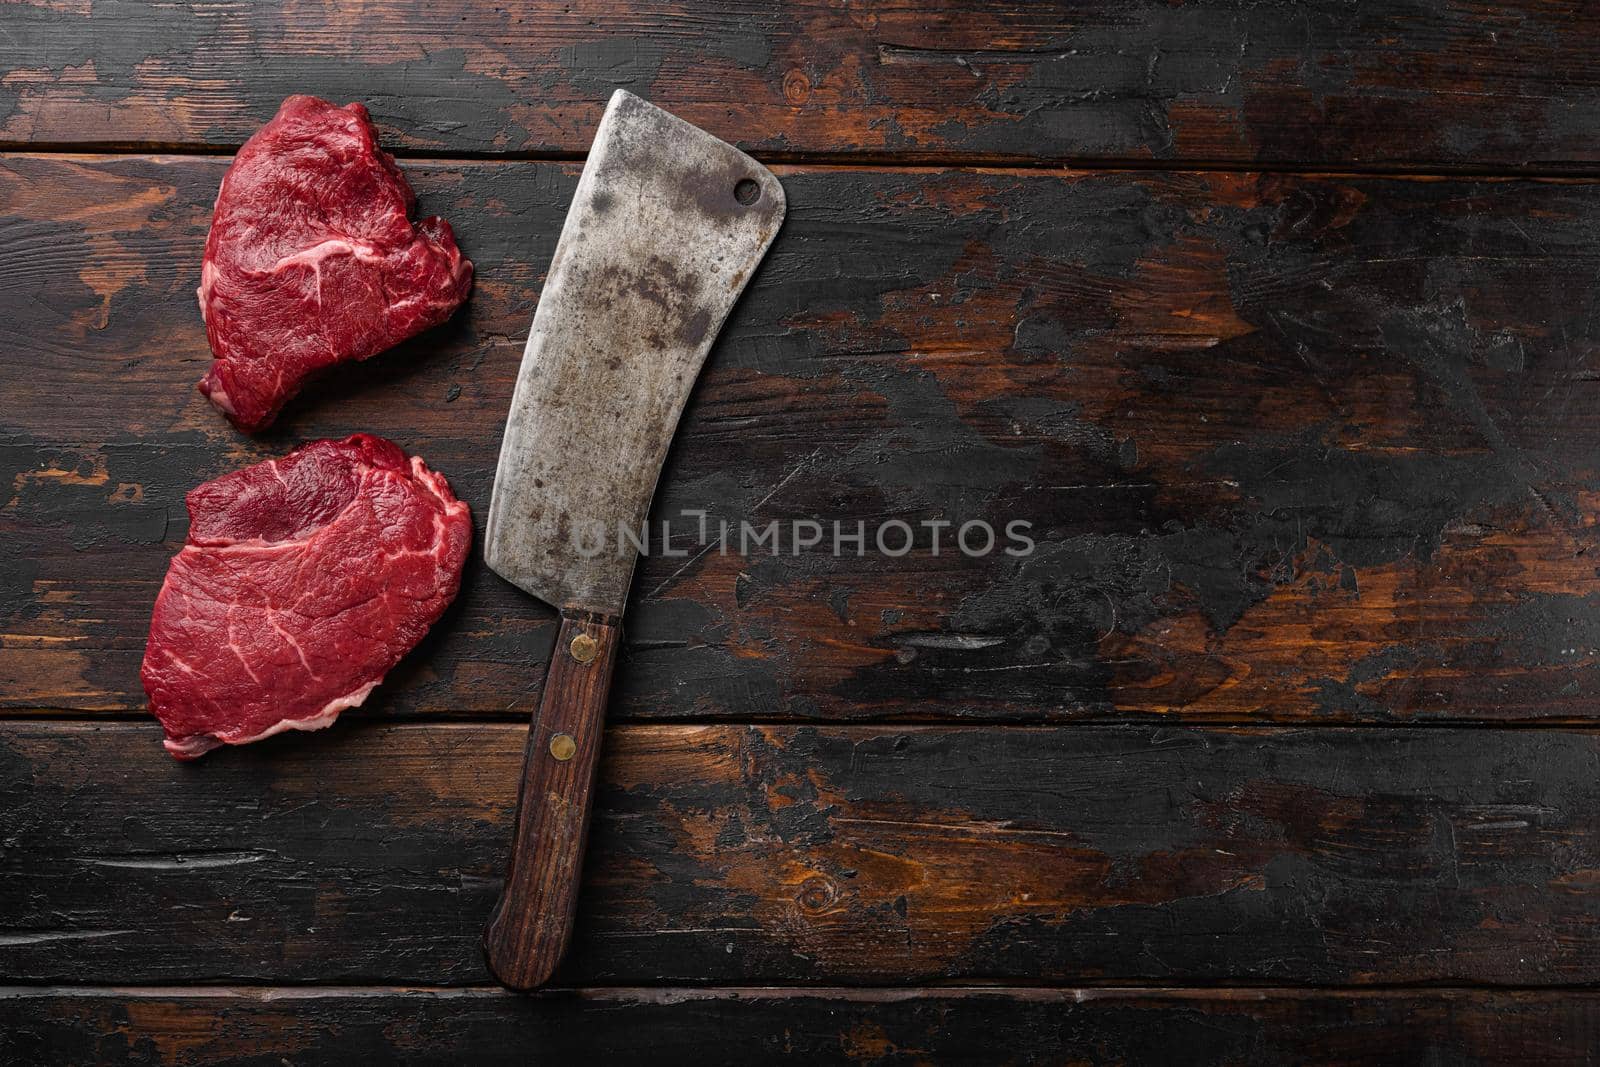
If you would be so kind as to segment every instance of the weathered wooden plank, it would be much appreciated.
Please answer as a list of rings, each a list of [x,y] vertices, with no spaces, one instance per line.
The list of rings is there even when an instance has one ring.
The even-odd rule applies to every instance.
[[[634,725],[609,732],[573,948],[558,984],[1041,982],[1489,983],[1538,986],[1600,983],[1600,936],[1593,890],[1600,873],[1600,735],[1590,732],[1448,728],[1234,730],[1154,727],[850,728]],[[0,981],[355,983],[486,983],[477,940],[499,886],[525,732],[512,724],[351,725],[177,764],[162,752],[153,726],[14,721],[0,729]]]
[[[936,1],[859,5],[807,0],[735,3],[586,0],[560,5],[483,5],[464,0],[381,0],[354,8],[316,4],[117,4],[37,0],[7,7],[0,92],[0,144],[238,145],[292,92],[368,101],[391,143],[428,153],[583,152],[607,95],[627,87],[748,148],[775,155],[884,153],[924,159],[1175,159],[1334,165],[1456,163],[1509,167],[1591,165],[1599,158],[1600,11],[1561,0],[1520,0],[1511,4],[1366,2],[1360,6],[1216,0],[1174,6],[1157,0],[980,4]]]
[[[525,998],[480,989],[13,989],[0,990],[0,1055],[14,1065],[62,1063],[241,1064],[261,1062],[265,1049],[298,1065],[399,1062],[415,1064],[521,1064],[529,1061],[736,1067],[779,1059],[811,1065],[848,1064],[1211,1064],[1314,1062],[1331,1066],[1382,1063],[1525,1064],[1540,1067],[1593,1063],[1600,1024],[1600,995],[1590,992],[1423,990],[1358,992],[1267,989],[1172,990],[1150,989],[594,989]]]
[[[1600,487],[1600,318],[1600,184],[1526,181],[1412,181],[1261,175],[787,170],[791,221],[712,356],[662,480],[656,516],[676,521],[676,557],[641,562],[613,709],[622,717],[968,717],[1002,719],[1180,714],[1197,719],[1593,719],[1600,682],[1600,603],[1593,546]],[[0,569],[0,701],[19,708],[134,709],[149,606],[185,528],[181,494],[199,481],[307,439],[365,430],[388,435],[446,473],[482,521],[520,347],[575,176],[571,165],[475,163],[410,167],[425,209],[449,215],[479,271],[469,310],[449,326],[308,390],[272,436],[236,436],[192,389],[208,355],[192,292],[222,159],[12,157],[0,166],[0,389],[0,531],[9,541]],[[553,616],[473,562],[458,605],[374,701],[380,711],[527,715],[553,635]],[[937,557],[924,527],[910,555],[703,552],[690,510],[735,524],[820,520],[1033,522],[1034,554],[963,558],[947,529]]]

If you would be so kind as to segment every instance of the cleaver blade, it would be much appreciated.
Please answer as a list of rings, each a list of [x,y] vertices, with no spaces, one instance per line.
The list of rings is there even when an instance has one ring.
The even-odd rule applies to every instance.
[[[621,615],[636,557],[614,551],[619,529],[640,530],[682,409],[722,324],[776,235],[785,213],[785,196],[777,178],[743,152],[628,92],[618,90],[604,114],[560,237],[530,332],[503,438],[488,520],[485,553],[491,569],[550,605]],[[592,551],[602,532],[608,550]]]
[[[485,961],[501,983],[520,991],[543,985],[559,962],[570,934],[603,719],[636,552],[623,531],[639,533],[684,405],[719,330],[778,232],[786,211],[783,188],[770,172],[736,148],[627,92],[618,90],[603,115],[559,239],[530,331],[504,433],[485,536],[485,558],[493,571],[560,611],[561,626],[529,735],[505,887],[484,934]]]

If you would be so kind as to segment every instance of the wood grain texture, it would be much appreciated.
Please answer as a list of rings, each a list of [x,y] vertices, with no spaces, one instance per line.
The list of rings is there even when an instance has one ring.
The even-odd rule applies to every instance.
[[[613,708],[618,718],[991,719],[1169,716],[1224,721],[1593,720],[1600,681],[1600,605],[1594,552],[1600,449],[1599,184],[1543,181],[1396,180],[1268,175],[819,170],[787,169],[790,221],[709,359],[662,478],[654,516],[674,521],[673,557],[654,552],[638,568]],[[306,390],[271,437],[236,436],[191,388],[209,358],[192,292],[222,159],[10,157],[0,167],[0,339],[11,356],[0,364],[0,530],[15,548],[0,570],[0,697],[7,706],[133,711],[144,705],[136,674],[155,591],[185,529],[182,494],[195,483],[310,439],[364,430],[389,436],[445,473],[482,523],[520,349],[576,174],[570,164],[468,163],[408,167],[427,211],[447,215],[479,270],[470,308],[450,325]],[[526,716],[554,638],[554,615],[471,561],[456,606],[362,712]],[[710,525],[802,520],[1033,523],[1034,554],[973,559],[922,540],[908,556],[719,552],[699,540],[696,508]]]
[[[854,728],[632,725],[607,733],[575,937],[556,984],[915,984],[931,981],[1342,984],[1441,983],[1564,986],[1600,983],[1595,886],[1600,877],[1600,733],[1456,728],[1226,730],[1152,727]],[[13,722],[0,728],[0,981],[351,983],[485,984],[478,934],[499,890],[526,729],[516,724],[351,725],[177,764],[163,754],[153,725]]]
[[[1600,995],[1594,993],[1424,990],[1357,992],[1231,989],[1182,991],[1137,989],[930,989],[926,990],[600,989],[525,998],[485,990],[283,989],[92,990],[0,989],[0,1055],[13,1065],[105,1062],[256,1064],[266,1048],[294,1063],[524,1064],[529,1060],[697,1067],[735,1067],[776,1060],[814,1065],[1029,1064],[1226,1064],[1314,1062],[1332,1067],[1368,1067],[1375,1063],[1512,1064],[1547,1067],[1593,1063],[1600,1020]]]
[[[284,96],[302,92],[369,103],[388,142],[430,154],[582,152],[609,92],[625,87],[744,147],[771,156],[889,154],[910,160],[1177,159],[1334,165],[1592,166],[1599,157],[1600,11],[1567,0],[1370,2],[1353,5],[1217,0],[1173,5],[1152,0],[1003,4],[958,2],[832,3],[825,0],[632,2],[585,0],[559,5],[384,0],[360,4],[145,4],[35,0],[7,7],[0,90],[0,144],[237,145],[272,114]]]
[[[483,935],[484,958],[493,976],[511,989],[528,990],[545,984],[565,953],[571,934],[587,840],[594,779],[600,752],[604,717],[622,631],[618,618],[564,610],[552,661],[529,731],[503,890]]]
[[[1593,174],[1600,160],[1600,9],[1555,0],[1292,3],[677,2],[156,4],[30,0],[0,7],[0,149],[174,148],[188,157],[0,154],[0,714],[0,793],[0,983],[0,1062],[325,1062],[908,1063],[1595,1063],[1599,1030],[1600,732],[1473,725],[1595,723],[1600,670],[1596,540],[1600,184],[1356,177],[1349,172]],[[576,159],[615,87],[631,89],[787,168],[791,223],[711,359],[663,478],[657,519],[700,508],[717,521],[1028,519],[1040,548],[1032,557],[720,555],[687,530],[639,566],[575,947],[554,994],[519,999],[488,988],[477,937],[501,887],[528,709],[537,705],[557,621],[473,562],[457,606],[366,708],[335,729],[173,765],[154,725],[27,718],[138,711],[137,665],[156,585],[185,531],[181,495],[196,482],[317,437],[381,431],[443,468],[482,521],[516,362],[573,183]],[[192,297],[222,159],[294,91],[367,102],[422,193],[424,210],[451,217],[481,279],[469,309],[449,326],[311,388],[271,437],[235,436],[191,389],[209,357]],[[1274,720],[1318,729],[1215,728],[1197,724]]]

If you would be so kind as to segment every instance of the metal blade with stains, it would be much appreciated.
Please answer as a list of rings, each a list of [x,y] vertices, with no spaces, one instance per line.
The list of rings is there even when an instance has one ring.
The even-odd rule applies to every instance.
[[[618,525],[637,531],[646,513],[678,419],[710,346],[781,224],[786,207],[782,187],[771,173],[735,148],[625,91],[617,91],[606,111],[575,194],[534,319],[504,435],[489,516],[485,552],[490,568],[551,605],[621,614],[635,559],[612,551],[592,552],[598,531],[614,546]]]
[[[485,550],[488,566],[524,590],[560,609],[562,626],[530,734],[506,887],[483,939],[490,968],[509,987],[526,990],[545,982],[565,948],[578,881],[603,713],[636,553],[620,530],[640,530],[683,407],[718,331],[775,237],[786,211],[783,191],[775,176],[734,147],[624,91],[616,92],[605,111],[561,234],[528,339],[504,435],[488,521]]]

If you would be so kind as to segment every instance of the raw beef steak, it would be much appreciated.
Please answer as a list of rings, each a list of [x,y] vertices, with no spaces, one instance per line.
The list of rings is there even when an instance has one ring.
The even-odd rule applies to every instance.
[[[449,225],[435,216],[411,225],[414,193],[390,156],[379,148],[366,108],[355,102],[341,109],[312,96],[287,98],[276,116],[244,144],[223,179],[205,250],[198,296],[215,361],[198,388],[243,431],[265,428],[312,373],[335,363],[365,359],[447,319],[466,298],[472,279],[472,264],[461,257]]]
[[[473,532],[467,506],[456,499],[445,479],[383,438],[359,434],[340,442],[319,440],[279,460],[263,462],[202,484],[186,496],[191,523],[186,545],[173,560],[156,603],[141,674],[154,713],[164,726],[167,750],[180,759],[192,759],[221,744],[245,744],[288,729],[313,730],[330,725],[341,710],[358,705],[439,617],[455,596]]]

